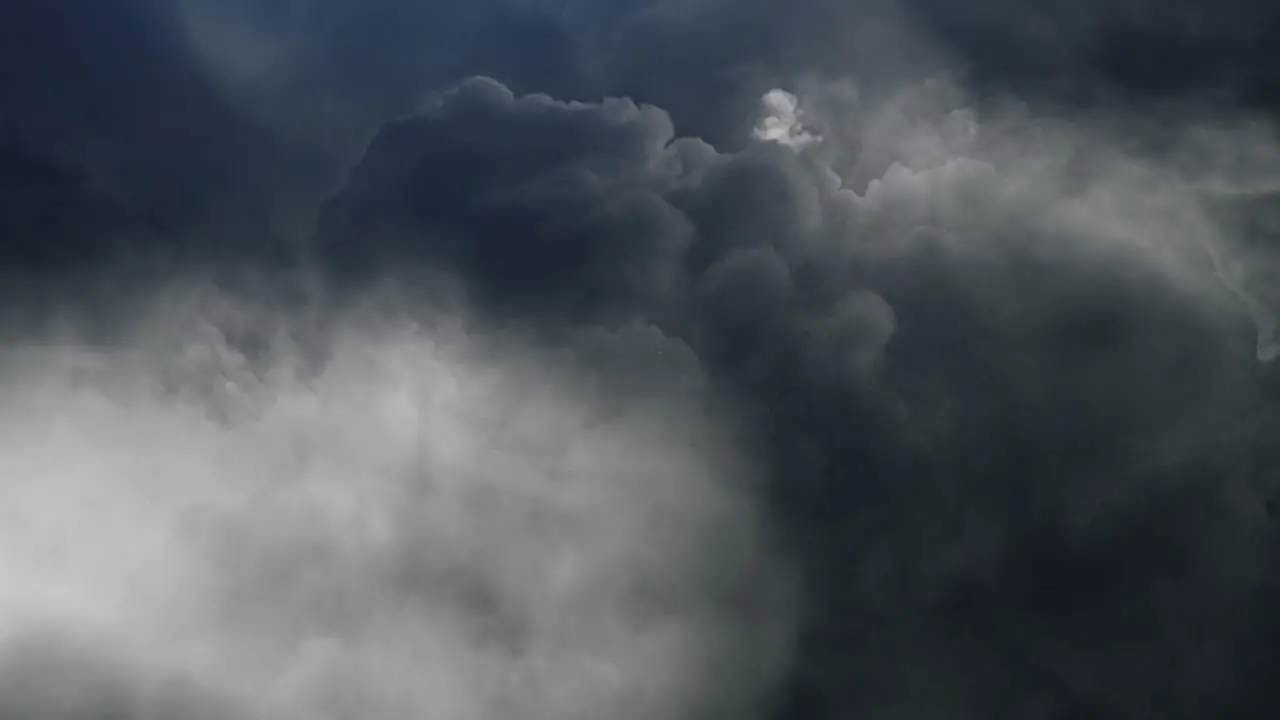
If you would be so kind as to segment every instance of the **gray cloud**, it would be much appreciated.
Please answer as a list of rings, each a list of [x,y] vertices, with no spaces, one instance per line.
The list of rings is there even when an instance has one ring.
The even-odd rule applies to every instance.
[[[29,634],[6,638],[0,663],[0,716],[16,718],[52,717],[69,720],[115,717],[145,720],[168,718],[183,720],[230,720],[246,717],[242,710],[228,704],[223,698],[203,692],[199,686],[179,676],[136,676],[114,664],[113,659],[84,639],[63,637],[52,631],[28,631]]]
[[[865,105],[843,85],[812,84],[797,97],[824,141],[795,149],[766,136],[734,153],[676,136],[664,112],[623,101],[580,104],[513,95],[491,80],[473,80],[381,134],[320,222],[324,246],[339,284],[355,281],[354,267],[375,268],[374,278],[413,277],[395,270],[426,264],[458,278],[490,317],[540,325],[638,318],[685,342],[744,409],[770,461],[769,507],[807,573],[809,621],[792,688],[797,716],[866,712],[941,713],[945,716],[1161,713],[1196,717],[1217,712],[1224,696],[1261,698],[1254,641],[1245,628],[1271,633],[1262,614],[1231,629],[1213,623],[1266,595],[1271,565],[1260,499],[1272,491],[1249,435],[1271,425],[1262,359],[1268,343],[1264,276],[1223,284],[1223,268],[1259,250],[1240,206],[1222,214],[1226,188],[1273,175],[1265,165],[1193,162],[1198,130],[1174,133],[1166,149],[1133,145],[1132,124],[1104,116],[1043,119],[1027,108],[971,103],[962,89],[941,81],[905,88],[890,100]],[[1239,157],[1267,157],[1271,136],[1231,128],[1216,141]],[[647,216],[617,214],[618,208],[644,207]],[[825,108],[845,108],[847,117],[821,116]]]
[[[6,12],[0,54],[41,70],[0,75],[13,158],[3,182],[32,198],[0,208],[6,288],[0,484],[22,514],[1,531],[2,686],[21,687],[9,714],[272,717],[346,715],[769,717],[1272,717],[1276,703],[1274,471],[1275,191],[1280,174],[1273,118],[1273,12],[1247,3],[1020,3],[910,0],[845,4],[751,0],[220,3],[187,1]],[[205,277],[214,291],[165,293],[157,279]]]

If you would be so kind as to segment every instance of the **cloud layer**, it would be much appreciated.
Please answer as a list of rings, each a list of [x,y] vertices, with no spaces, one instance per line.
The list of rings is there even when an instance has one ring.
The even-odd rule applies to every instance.
[[[0,250],[5,342],[0,377],[0,717],[193,717],[1130,718],[1272,717],[1277,704],[1276,527],[1277,187],[1275,12],[1248,2],[1117,3],[767,0],[150,2],[0,10],[0,59],[3,97]]]

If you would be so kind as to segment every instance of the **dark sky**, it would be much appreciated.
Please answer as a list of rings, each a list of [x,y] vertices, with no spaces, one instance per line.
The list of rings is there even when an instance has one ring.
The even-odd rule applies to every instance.
[[[1274,718],[1280,705],[1280,464],[1276,321],[1280,310],[1280,5],[1259,0],[472,0],[9,0],[0,7],[0,657],[0,720],[251,718],[969,720]]]

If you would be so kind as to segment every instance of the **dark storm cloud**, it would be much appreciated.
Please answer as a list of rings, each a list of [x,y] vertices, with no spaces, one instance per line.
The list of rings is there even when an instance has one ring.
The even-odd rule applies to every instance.
[[[478,73],[494,77],[520,93],[544,92],[569,101],[624,95],[668,109],[681,134],[696,136],[729,150],[749,131],[760,94],[779,85],[796,86],[817,77],[854,78],[864,99],[877,99],[903,82],[946,73],[968,74],[989,86],[1057,100],[1167,97],[1212,90],[1224,100],[1265,100],[1278,75],[1265,43],[1275,12],[1243,1],[1217,5],[1209,13],[1202,3],[1041,3],[1033,7],[991,0],[960,5],[930,0],[874,0],[845,4],[767,0],[637,0],[603,3],[502,0],[462,3],[427,0],[292,0],[269,3],[147,0],[134,2],[12,3],[4,11],[4,134],[16,143],[86,175],[181,229],[180,247],[233,256],[305,234],[316,200],[330,190],[382,122],[411,112],[428,95]]]
[[[1250,213],[1218,211],[1221,189],[1276,170],[1239,171],[1192,160],[1197,134],[1174,156],[1129,153],[1114,124],[1040,120],[1022,109],[970,107],[963,91],[943,83],[927,84],[844,118],[820,117],[799,98],[793,119],[774,96],[759,113],[762,140],[730,154],[676,134],[664,111],[624,101],[583,104],[514,95],[495,81],[476,78],[381,133],[320,221],[321,252],[344,283],[358,266],[381,278],[413,277],[396,269],[425,264],[457,276],[492,317],[539,323],[608,323],[633,316],[684,342],[751,418],[758,460],[771,469],[770,507],[808,573],[809,628],[789,699],[796,717],[930,712],[945,717],[1208,716],[1267,698],[1260,649],[1273,631],[1261,605],[1274,571],[1262,500],[1269,490],[1262,438],[1272,425],[1266,372],[1257,364],[1270,342],[1265,321],[1255,332],[1224,267],[1251,252],[1238,226]],[[1233,130],[1217,137],[1218,150],[1266,158],[1271,137]],[[831,139],[855,148],[779,142],[810,130],[777,131],[792,120],[813,128],[849,126]],[[827,162],[843,156],[864,188],[846,190]],[[812,108],[841,89],[814,87]],[[1255,287],[1242,294],[1266,308]]]
[[[0,374],[0,489],[28,521],[0,523],[0,620],[99,638],[86,652],[40,641],[14,645],[0,671],[21,711],[145,713],[151,687],[176,670],[199,679],[199,707],[246,707],[266,716],[694,717],[755,711],[764,717],[1272,717],[1276,703],[1276,534],[1264,499],[1275,492],[1275,357],[1274,209],[1280,153],[1266,109],[1277,66],[1265,43],[1276,13],[1248,3],[1097,3],[911,0],[839,4],[805,1],[180,2],[12,4],[3,9],[6,176],[4,263],[9,268],[118,265],[117,257],[193,250],[186,269],[220,259],[261,270],[261,251],[307,235],[312,204],[335,187],[298,259],[323,277],[329,306],[239,308],[225,288],[191,300],[135,283],[141,304],[50,302],[113,343],[66,336],[40,318]],[[800,645],[792,657],[788,571],[767,540],[775,531],[803,577]],[[32,675],[67,679],[71,705],[58,702]],[[29,283],[55,296],[77,286]],[[434,316],[462,313],[461,331]]]
[[[619,99],[601,106],[567,105],[542,96],[516,100],[506,88],[492,81],[473,81],[456,91],[433,113],[431,121],[408,120],[386,130],[374,142],[365,162],[353,172],[349,194],[328,208],[319,253],[323,258],[376,272],[400,258],[380,252],[410,250],[418,263],[446,262],[491,279],[494,301],[523,306],[538,305],[557,315],[605,312],[627,295],[643,295],[652,300],[665,293],[665,275],[684,249],[687,220],[660,195],[677,178],[665,177],[663,165],[673,131],[663,112]],[[415,216],[432,225],[433,242],[397,241],[397,232]],[[489,242],[476,245],[473,234],[480,227]],[[348,242],[353,232],[368,236],[356,246]]]

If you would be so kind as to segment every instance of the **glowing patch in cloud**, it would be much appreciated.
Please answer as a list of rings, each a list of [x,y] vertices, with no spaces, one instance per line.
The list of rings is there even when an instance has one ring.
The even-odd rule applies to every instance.
[[[762,97],[762,116],[753,132],[753,137],[760,140],[778,143],[792,148],[799,149],[820,142],[821,138],[808,130],[801,121],[802,113],[797,95],[779,89],[772,89]]]

